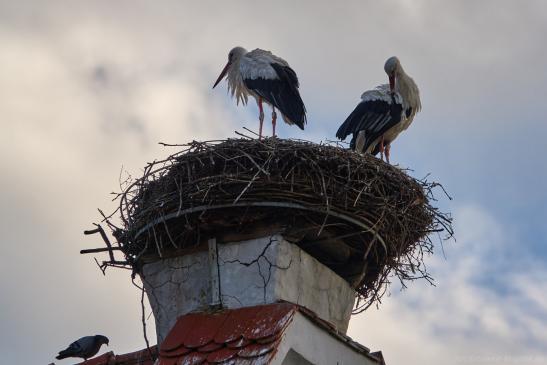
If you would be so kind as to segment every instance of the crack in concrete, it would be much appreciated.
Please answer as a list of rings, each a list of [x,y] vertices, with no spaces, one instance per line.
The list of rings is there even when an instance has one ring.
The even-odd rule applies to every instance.
[[[274,263],[267,257],[267,252],[273,243],[278,242],[277,239],[270,235],[269,241],[258,256],[252,260],[247,262],[244,262],[238,259],[228,260],[224,260],[219,257],[220,260],[222,260],[223,264],[233,264],[237,263],[246,267],[249,267],[256,264],[258,269],[258,273],[262,280],[263,285],[258,287],[263,289],[263,301],[266,302],[267,291],[267,287],[271,279],[272,273],[272,268],[278,269],[285,270],[289,269],[292,263],[292,257],[287,266],[281,266]],[[261,259],[267,263],[268,269],[267,273],[262,271]]]
[[[187,277],[180,281],[174,280],[174,276],[177,271],[182,270],[186,270],[187,274],[191,268],[196,265],[201,264],[198,260],[187,265],[183,265],[179,266],[168,263],[167,267],[173,270],[169,274],[169,278],[163,282],[157,285],[154,285],[145,279],[144,275],[141,275],[141,280],[145,286],[145,290],[148,295],[149,293],[149,299],[152,298],[155,304],[159,310],[158,313],[158,317],[162,317],[162,312],[166,315],[168,315],[168,311],[158,298],[157,294],[157,290],[169,284],[176,286],[180,291],[180,285],[187,282]],[[150,290],[146,290],[146,287],[150,288]],[[150,302],[151,306],[152,304],[151,300]]]

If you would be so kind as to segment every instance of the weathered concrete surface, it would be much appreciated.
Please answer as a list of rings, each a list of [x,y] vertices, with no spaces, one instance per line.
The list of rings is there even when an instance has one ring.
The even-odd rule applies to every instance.
[[[355,292],[346,281],[297,246],[286,241],[282,241],[279,246],[278,266],[286,267],[291,266],[289,270],[278,270],[275,292],[276,298],[299,304],[312,310],[321,318],[333,323],[339,331],[346,333],[355,297]]]
[[[296,246],[286,241],[280,235],[240,242],[218,245],[220,288],[220,298],[224,307],[233,308],[263,304],[283,300],[299,304],[312,310],[321,318],[333,323],[340,332],[346,332],[355,296],[353,289],[340,277]],[[210,272],[207,251],[154,262],[143,267],[143,280],[155,316],[158,344],[162,341],[179,316],[192,311],[207,309],[211,298]]]
[[[378,361],[369,355],[369,350],[351,341],[344,341],[322,328],[318,326],[305,316],[297,312],[286,330],[275,355],[269,364],[274,365],[331,365],[335,364],[344,365],[378,365]]]

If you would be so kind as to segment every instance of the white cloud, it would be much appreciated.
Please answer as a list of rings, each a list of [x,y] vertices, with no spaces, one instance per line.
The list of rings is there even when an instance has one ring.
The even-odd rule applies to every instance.
[[[388,363],[425,364],[499,363],[501,358],[514,363],[526,359],[526,364],[543,364],[547,358],[547,311],[545,305],[542,278],[547,277],[547,270],[529,257],[525,257],[527,264],[536,267],[531,272],[508,259],[501,264],[497,253],[518,242],[516,237],[479,206],[469,205],[458,208],[455,217],[458,242],[445,245],[447,260],[438,255],[430,259],[430,266],[438,286],[432,287],[424,283],[413,285],[403,292],[394,292],[391,297],[386,298],[378,311],[374,309],[353,318],[350,327],[350,335],[372,349],[382,349]]]

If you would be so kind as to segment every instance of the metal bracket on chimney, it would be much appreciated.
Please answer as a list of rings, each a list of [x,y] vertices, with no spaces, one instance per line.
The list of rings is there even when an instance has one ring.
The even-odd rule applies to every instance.
[[[218,259],[218,252],[216,238],[212,238],[208,240],[209,266],[210,279],[211,289],[211,299],[210,303],[209,303],[211,307],[219,307],[222,305],[221,298],[220,289],[220,277]]]

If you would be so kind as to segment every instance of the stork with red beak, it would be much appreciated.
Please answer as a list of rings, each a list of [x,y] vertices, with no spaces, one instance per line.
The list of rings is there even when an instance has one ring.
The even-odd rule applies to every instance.
[[[412,78],[405,73],[398,58],[393,56],[386,61],[384,68],[389,80],[389,85],[384,84],[363,93],[361,97],[361,101],[340,127],[335,135],[343,141],[349,134],[354,134],[349,147],[361,153],[371,153],[375,155],[380,151],[382,160],[385,152],[386,160],[389,164],[391,143],[398,135],[409,127],[414,117],[421,109],[421,104],[418,87]]]
[[[264,116],[263,101],[272,106],[272,120],[273,136],[275,136],[275,130],[277,115],[275,109],[277,108],[281,113],[283,120],[290,125],[295,124],[303,130],[306,123],[306,110],[298,89],[299,82],[295,72],[286,61],[268,51],[257,49],[249,52],[241,47],[235,47],[229,52],[228,61],[212,88],[215,88],[226,75],[228,83],[228,89],[232,96],[236,98],[236,105],[241,101],[245,106],[249,95],[255,98],[259,109],[259,137],[261,139]]]

